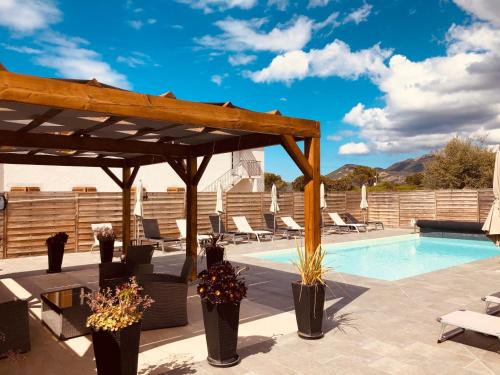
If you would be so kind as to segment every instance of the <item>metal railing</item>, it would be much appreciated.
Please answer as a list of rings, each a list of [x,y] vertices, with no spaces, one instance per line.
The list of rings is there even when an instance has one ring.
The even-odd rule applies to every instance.
[[[260,161],[252,160],[241,160],[210,184],[205,187],[202,191],[205,192],[216,192],[219,184],[219,182],[222,186],[223,191],[227,191],[234,186],[240,181],[245,178],[259,177],[262,176],[262,169]]]

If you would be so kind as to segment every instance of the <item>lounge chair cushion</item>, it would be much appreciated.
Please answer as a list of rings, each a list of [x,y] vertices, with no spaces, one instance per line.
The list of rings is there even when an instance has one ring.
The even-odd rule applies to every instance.
[[[489,335],[500,337],[500,318],[498,317],[476,312],[465,310],[461,310],[452,312],[443,316],[439,319],[441,323]]]

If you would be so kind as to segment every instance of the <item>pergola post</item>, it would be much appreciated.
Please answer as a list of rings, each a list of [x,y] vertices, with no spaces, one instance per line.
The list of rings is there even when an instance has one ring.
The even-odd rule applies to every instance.
[[[197,235],[197,185],[198,181],[196,181],[195,177],[197,173],[197,161],[196,157],[188,157],[186,160],[186,172],[187,176],[186,187],[186,208],[185,206],[186,214],[186,257],[191,257],[193,263],[193,267],[191,276],[191,280],[195,279],[197,275],[197,250],[198,246]]]
[[[122,169],[122,233],[123,253],[126,254],[130,241],[131,237],[131,233],[130,229],[131,223],[131,184],[129,184],[131,175],[131,170],[128,166]]]
[[[304,144],[304,154],[312,170],[312,178],[305,176],[306,182],[304,190],[304,204],[305,226],[305,246],[306,254],[313,254],[321,242],[321,230],[320,226],[321,222],[320,211],[320,138],[306,138]]]

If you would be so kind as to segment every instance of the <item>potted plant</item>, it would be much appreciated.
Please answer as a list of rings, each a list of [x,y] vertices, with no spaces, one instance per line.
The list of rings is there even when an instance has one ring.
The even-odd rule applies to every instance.
[[[237,348],[240,302],[246,295],[247,288],[244,280],[240,274],[245,268],[236,268],[226,261],[222,261],[199,273],[197,291],[201,299],[208,353],[207,361],[213,366],[218,367],[229,367],[238,364],[240,359],[236,352]]]
[[[64,252],[65,245],[69,237],[67,233],[63,232],[59,232],[47,238],[46,242],[48,253],[48,268],[47,273],[56,273],[61,272],[61,269]]]
[[[101,262],[102,263],[112,262],[113,255],[114,249],[114,244],[116,237],[114,232],[112,228],[103,226],[99,228],[96,232],[96,236],[99,242]]]
[[[293,294],[295,311],[299,337],[306,339],[318,339],[323,337],[322,325],[323,321],[323,313],[325,297],[325,283],[323,279],[324,274],[330,270],[322,264],[326,252],[319,246],[313,254],[308,254],[297,245],[298,261],[294,263],[298,270],[301,276],[301,281],[292,282],[292,290]]]
[[[213,265],[217,263],[221,263],[224,259],[224,246],[221,245],[221,241],[223,240],[223,235],[214,233],[210,235],[210,239],[209,243],[204,246],[202,252],[206,257],[207,270]]]
[[[115,288],[115,290],[108,289],[87,295],[87,301],[92,313],[87,319],[87,326],[91,328],[94,351],[98,375],[137,375],[141,320],[144,312],[154,301],[147,295],[143,296],[136,280],[132,277],[129,282]]]

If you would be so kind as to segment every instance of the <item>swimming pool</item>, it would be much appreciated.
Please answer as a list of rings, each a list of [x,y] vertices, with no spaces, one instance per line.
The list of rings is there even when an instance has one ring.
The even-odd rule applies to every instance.
[[[327,244],[322,246],[328,252],[323,263],[327,266],[332,267],[335,271],[382,280],[393,281],[402,279],[483,259],[500,256],[500,250],[490,241],[421,237],[417,235],[406,235],[374,240],[367,240],[338,244]],[[255,257],[276,262],[287,263],[297,259],[296,249],[281,250],[248,255]]]

